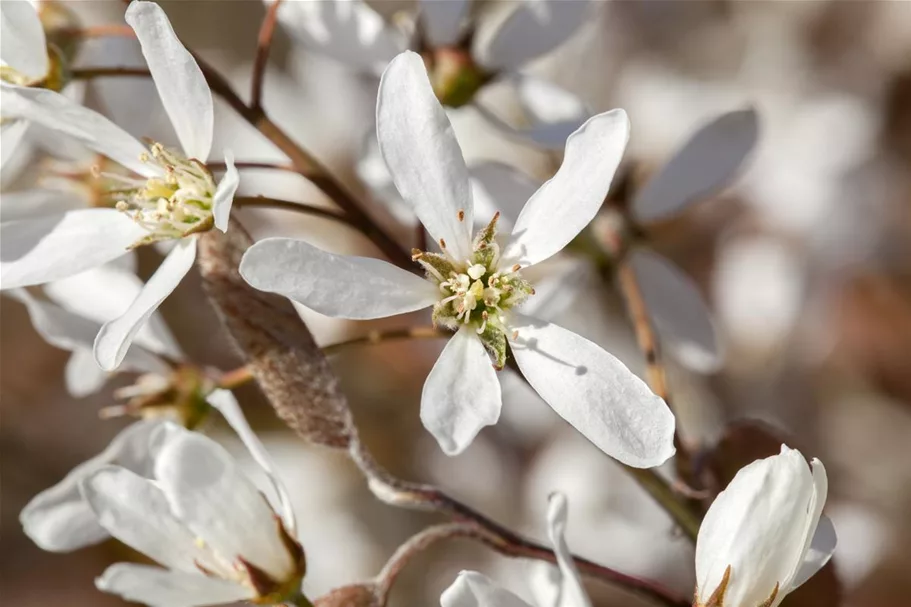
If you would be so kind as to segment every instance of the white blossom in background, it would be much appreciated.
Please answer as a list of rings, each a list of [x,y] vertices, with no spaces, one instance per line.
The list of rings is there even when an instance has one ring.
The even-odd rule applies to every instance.
[[[153,431],[148,440],[155,445],[148,478],[119,465],[103,465],[88,473],[78,482],[83,498],[105,532],[159,563],[162,567],[130,563],[112,564],[95,582],[100,590],[155,607],[211,605],[247,600],[262,604],[279,604],[299,593],[304,570],[303,550],[295,537],[295,521],[279,481],[272,476],[273,485],[282,493],[279,501],[270,503],[222,446],[203,435],[166,422]]]
[[[419,0],[417,15],[389,23],[364,0],[326,0],[321,2],[287,1],[279,8],[278,17],[283,26],[304,45],[366,74],[379,75],[396,55],[409,48],[421,52],[427,63],[434,89],[443,104],[455,108],[472,102],[492,124],[508,135],[549,149],[562,150],[567,136],[577,129],[592,114],[584,103],[568,91],[520,71],[527,63],[553,50],[571,37],[593,12],[590,1],[528,0],[501,3],[475,22],[470,14],[471,2],[467,0]],[[513,88],[524,114],[525,124],[515,125],[503,119],[487,104],[474,97],[481,87],[494,82],[502,82]]]
[[[827,478],[824,466],[815,458],[810,467],[800,452],[783,445],[779,455],[756,461],[740,470],[724,491],[718,495],[705,516],[698,535],[695,560],[697,584],[695,604],[699,607],[777,607],[787,595],[809,579],[828,562],[836,546],[836,534],[831,522],[822,512],[827,496]]]
[[[631,466],[648,467],[660,464],[673,454],[674,419],[665,403],[617,359],[588,340],[551,323],[527,316],[514,309],[535,292],[521,272],[557,254],[592,220],[608,190],[629,136],[629,123],[622,109],[595,116],[568,139],[564,164],[555,176],[530,198],[516,220],[509,239],[497,239],[497,215],[472,239],[475,211],[466,165],[446,114],[433,93],[421,57],[407,51],[390,63],[381,82],[377,108],[379,144],[398,188],[440,248],[440,253],[414,251],[414,258],[428,274],[426,280],[377,259],[335,255],[296,239],[272,238],[256,243],[246,252],[239,271],[248,283],[261,290],[278,293],[325,315],[353,319],[373,319],[432,307],[434,322],[455,332],[423,385],[421,420],[449,455],[464,451],[481,428],[497,422],[501,407],[501,394],[495,370],[505,366],[507,343],[528,382],[551,407],[603,451]]]
[[[93,351],[100,367],[110,371],[121,363],[137,331],[192,267],[196,254],[196,234],[215,227],[225,231],[238,177],[230,152],[226,152],[227,172],[218,184],[204,164],[211,149],[214,118],[212,96],[198,65],[176,37],[164,12],[154,2],[136,1],[127,8],[126,20],[134,29],[168,115],[181,142],[182,153],[154,143],[150,149],[100,115],[77,104],[52,91],[3,84],[0,92],[5,110],[72,138],[134,172],[138,177],[121,177],[113,173],[103,176],[118,182],[122,198],[115,209],[100,208],[69,211],[58,216],[1,223],[5,257],[0,265],[3,289],[41,284],[70,276],[120,257],[131,247],[166,240],[178,240],[176,245],[124,314],[102,326]]]
[[[542,563],[543,567],[536,567],[532,587],[537,599],[535,603],[541,607],[591,607],[591,602],[585,591],[578,571],[564,537],[567,523],[567,501],[563,494],[551,494],[548,507],[548,534],[556,556],[558,569]],[[480,573],[472,571],[462,571],[452,585],[443,592],[440,601],[442,607],[529,607],[528,603]]]

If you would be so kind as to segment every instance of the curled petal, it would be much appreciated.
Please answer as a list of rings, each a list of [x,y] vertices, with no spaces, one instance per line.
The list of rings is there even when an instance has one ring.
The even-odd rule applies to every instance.
[[[430,282],[379,259],[338,255],[321,250],[303,241],[283,238],[269,238],[254,244],[245,253],[240,265],[240,273],[251,286],[260,290],[277,293],[328,316],[353,319],[365,319],[380,318],[413,311],[432,306],[439,298],[439,290]]]
[[[462,571],[450,587],[445,590],[441,596],[440,601],[442,607],[530,607],[526,602],[511,592],[501,587],[482,574],[472,571]]]
[[[227,231],[230,213],[232,206],[234,196],[239,185],[239,174],[234,164],[234,158],[233,153],[229,150],[225,150],[225,157],[226,171],[219,182],[213,197],[213,208],[214,226],[223,232]]]
[[[583,587],[581,578],[565,539],[565,532],[567,521],[567,501],[565,495],[557,493],[550,496],[548,511],[548,534],[555,551],[560,572],[560,578],[558,586],[558,599],[553,607],[590,607],[591,603]]]
[[[211,92],[197,63],[177,37],[164,11],[155,2],[133,2],[128,7],[125,16],[126,21],[135,31],[164,107],[187,156],[205,162],[211,149],[214,126],[214,110]]]

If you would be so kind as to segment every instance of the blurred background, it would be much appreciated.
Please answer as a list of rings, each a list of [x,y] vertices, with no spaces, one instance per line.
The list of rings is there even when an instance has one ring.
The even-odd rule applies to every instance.
[[[911,597],[911,241],[911,2],[793,1],[597,1],[594,17],[556,51],[528,69],[575,92],[596,112],[622,106],[631,117],[632,135],[622,172],[642,180],[672,154],[696,128],[721,113],[752,105],[760,115],[759,143],[732,186],[650,231],[650,246],[685,270],[709,303],[727,355],[718,372],[699,374],[667,362],[682,435],[702,453],[711,454],[716,445],[764,456],[762,441],[782,440],[825,463],[831,483],[827,511],[840,535],[834,563],[814,587],[786,599],[785,606],[900,607]],[[465,454],[449,459],[421,426],[418,415],[421,386],[443,343],[430,340],[350,347],[332,358],[366,442],[382,464],[405,478],[431,482],[512,528],[544,540],[546,495],[560,489],[570,497],[568,540],[573,552],[626,572],[658,580],[687,597],[694,587],[693,548],[662,511],[611,461],[570,428],[515,378],[504,377],[504,408],[500,424],[483,430]],[[112,404],[112,388],[130,381],[121,377],[98,395],[76,401],[67,395],[62,380],[67,355],[40,340],[20,303],[3,298],[0,319],[2,494],[0,581],[8,605],[116,605],[119,600],[94,590],[93,579],[108,563],[131,556],[115,541],[68,555],[44,553],[23,536],[16,516],[27,501],[105,445],[129,420],[98,420],[99,408]],[[294,497],[309,566],[304,588],[311,597],[376,574],[397,546],[436,517],[387,507],[372,499],[356,469],[340,454],[307,446],[284,429],[255,387],[244,387],[237,396],[277,461]],[[276,35],[264,93],[270,115],[365,201],[374,199],[357,177],[356,164],[373,122],[377,81],[299,45],[281,28]],[[239,90],[247,91],[263,4],[256,0],[173,0],[161,2],[181,39],[229,77]],[[527,598],[529,566],[456,539],[427,552],[397,583],[394,604],[433,604],[461,568],[481,570]],[[606,347],[638,373],[645,367],[615,287],[592,275],[578,283],[574,302],[558,321]],[[240,365],[193,272],[161,310],[185,351],[198,363],[228,369]],[[502,160],[541,180],[550,177],[560,158],[505,138],[467,106],[450,114],[468,160]],[[126,78],[86,93],[88,101],[137,134],[168,141],[167,121],[148,81]],[[256,236],[296,234],[338,252],[378,255],[368,242],[335,224],[274,211],[242,210],[236,215]],[[239,159],[281,162],[281,154],[217,101],[216,148],[230,146]],[[317,190],[295,175],[245,171],[240,191],[327,205]],[[370,323],[346,323],[302,311],[319,344],[335,343],[380,328],[428,324],[420,315]],[[82,0],[65,3],[86,24],[121,23],[121,2]],[[128,40],[113,47],[82,49],[81,65],[132,65],[139,56]],[[627,594],[592,584],[595,605],[636,605]],[[375,199],[371,211],[408,243],[414,234]],[[156,251],[142,249],[139,269],[144,277],[159,263]],[[390,20],[410,3],[372,2]],[[242,457],[240,444],[214,422],[213,432]],[[745,419],[762,420],[762,430],[742,425]]]

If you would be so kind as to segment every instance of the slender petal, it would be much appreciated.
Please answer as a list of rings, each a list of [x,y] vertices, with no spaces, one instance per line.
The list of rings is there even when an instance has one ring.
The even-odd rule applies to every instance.
[[[99,368],[90,349],[81,349],[73,351],[67,362],[64,372],[64,379],[67,391],[73,398],[83,398],[99,391],[105,384],[109,376],[107,372]]]
[[[318,2],[285,2],[280,8],[278,16],[281,23],[288,31],[305,45],[358,70],[379,75],[395,55],[407,48],[407,39],[403,33],[385,22],[382,16],[362,0],[325,0]]]
[[[724,601],[733,605],[762,605],[779,585],[779,594],[772,606],[777,605],[789,590],[788,586],[806,555],[808,530],[816,528],[822,500],[817,500],[817,489],[807,463],[799,452],[783,446],[780,455],[756,461],[740,470],[728,486],[713,502],[699,531],[696,553],[697,598],[704,603],[720,584],[727,568],[731,567],[731,575]]]
[[[511,592],[501,587],[482,574],[472,571],[462,571],[450,587],[445,590],[441,596],[440,601],[442,607],[530,607],[526,602]]]
[[[100,323],[71,312],[52,303],[36,299],[24,290],[7,291],[6,294],[22,302],[26,307],[34,328],[45,341],[54,346],[72,352],[91,351],[96,336],[101,327]],[[130,369],[149,372],[166,372],[168,368],[167,364],[152,353],[142,348],[135,348],[124,361],[125,366]]]
[[[510,230],[525,204],[541,185],[518,170],[504,163],[489,161],[474,165],[469,168],[476,217],[479,223],[486,225],[495,212],[502,213],[498,222],[498,228],[503,231]]]
[[[588,17],[591,2],[583,0],[523,0],[505,20],[487,23],[482,22],[474,38],[473,53],[478,62],[490,71],[503,71],[514,70],[535,58],[552,50],[568,39]]]
[[[177,436],[162,448],[156,461],[155,476],[166,494],[175,514],[217,553],[231,562],[240,556],[278,581],[290,579],[295,566],[282,540],[274,513],[258,489],[240,470],[229,454],[215,442],[200,434],[187,432]]]
[[[213,208],[214,226],[223,232],[227,232],[230,213],[232,206],[234,196],[239,185],[239,174],[234,164],[234,158],[233,153],[229,150],[225,150],[225,158],[226,170],[219,183],[213,197]]]
[[[60,214],[86,206],[78,193],[73,191],[34,188],[26,190],[3,193],[0,205],[0,216],[4,222],[21,220]]]
[[[0,223],[0,276],[3,290],[41,284],[67,277],[111,261],[127,253],[129,247],[147,233],[124,214],[113,209],[79,209],[58,215]]]
[[[128,563],[118,563],[108,567],[100,578],[95,579],[97,588],[105,592],[118,595],[128,601],[142,603],[151,607],[197,607],[230,603],[255,598],[255,592],[250,588],[225,580],[207,577],[201,573],[192,573],[177,571],[169,571],[158,567]]]
[[[187,156],[206,162],[211,149],[214,126],[214,112],[211,92],[199,66],[177,37],[164,11],[155,2],[133,2],[127,9],[125,16],[127,22],[135,31],[165,109]]]
[[[469,446],[482,427],[497,423],[502,405],[500,387],[489,356],[474,330],[469,327],[463,327],[450,339],[430,373],[423,387],[421,402],[421,419],[426,429],[436,438],[446,455],[457,455]]]
[[[462,23],[467,13],[469,5],[469,0],[419,0],[419,9],[421,20],[427,40],[432,47],[449,46],[455,44],[461,35]]]
[[[148,177],[161,174],[157,168],[141,160],[147,153],[145,146],[119,127],[101,115],[58,93],[47,89],[20,87],[0,82],[0,101],[5,116],[22,118],[43,126],[52,131],[71,137],[92,150],[106,156],[134,172]]]
[[[47,284],[44,289],[47,296],[68,311],[97,322],[99,326],[123,314],[142,291],[144,284],[132,270],[123,269],[114,264],[107,264],[70,277]],[[148,321],[137,333],[133,342],[145,349],[175,360],[180,360],[184,358],[182,351],[159,313],[155,312],[149,317]]]
[[[470,258],[473,221],[473,206],[467,168],[448,117],[433,92],[421,56],[408,50],[395,58],[384,72],[380,85],[377,106],[377,127],[379,146],[397,188],[404,199],[412,205],[421,222],[437,243],[445,241],[447,251],[458,260]]]
[[[84,498],[96,516],[99,523],[110,535],[168,568],[191,572],[198,572],[197,563],[211,569],[213,565],[213,557],[197,543],[195,534],[172,513],[167,498],[154,482],[120,466],[105,466],[93,472],[81,481],[80,486]]]
[[[0,167],[4,171],[2,175],[4,181],[11,181],[24,167],[27,162],[31,146],[23,140],[29,127],[29,121],[11,118],[0,124]],[[18,154],[14,153],[19,150]]]
[[[512,352],[523,374],[535,390],[555,411],[604,452],[627,465],[643,468],[657,466],[674,454],[673,439],[675,420],[667,405],[621,362],[595,344],[578,335],[555,325],[515,313],[511,327],[518,332],[518,338],[512,342]]]
[[[807,553],[789,585],[789,592],[799,587],[826,565],[832,556],[837,544],[837,537],[832,520],[823,514],[820,518]]]
[[[31,2],[24,0],[4,0],[0,5],[0,58],[2,62],[24,75],[35,80],[44,78],[49,68],[48,52],[43,28],[35,7]]]
[[[97,543],[109,537],[108,532],[98,524],[95,515],[80,494],[79,485],[84,478],[107,465],[115,464],[143,476],[150,476],[152,463],[148,446],[151,436],[161,424],[155,421],[138,421],[127,427],[116,436],[102,453],[76,467],[59,483],[35,496],[20,513],[20,520],[25,534],[44,550],[59,552],[67,552]]]
[[[710,311],[697,285],[668,260],[647,250],[637,249],[630,254],[629,261],[636,275],[648,310],[663,346],[669,349],[682,362],[692,369],[702,373],[712,373],[719,369],[723,361],[723,352]]]
[[[731,181],[743,162],[755,145],[758,137],[758,117],[754,109],[746,109],[725,114],[698,130],[687,142],[638,193],[633,201],[632,208],[635,218],[642,223],[658,220],[679,212],[689,204],[702,200]]]
[[[240,273],[249,284],[257,289],[280,294],[327,316],[354,319],[380,318],[413,311],[432,306],[439,298],[439,291],[430,282],[379,259],[338,255],[321,250],[303,241],[283,238],[269,238],[255,244],[248,249],[240,263]]]
[[[559,587],[559,599],[555,607],[590,607],[591,603],[582,584],[581,578],[565,539],[565,532],[567,521],[567,501],[565,495],[557,493],[550,496],[548,510],[548,534],[556,555],[561,576]]]
[[[94,344],[94,354],[99,365],[106,370],[116,369],[124,359],[136,334],[164,300],[177,286],[192,267],[196,257],[196,237],[189,237],[181,240],[168,255],[127,310],[119,317],[106,323],[98,334]]]
[[[219,411],[240,438],[253,458],[266,474],[276,493],[279,505],[279,510],[286,527],[292,535],[296,532],[296,524],[289,494],[277,473],[274,462],[263,444],[250,426],[233,394],[228,390],[218,389],[207,396],[207,401]]]
[[[554,177],[545,183],[528,202],[516,221],[511,239],[504,252],[503,267],[518,263],[523,267],[543,261],[561,250],[589,223],[598,211],[607,193],[629,137],[629,121],[624,110],[613,110],[593,117],[568,138],[563,163]]]

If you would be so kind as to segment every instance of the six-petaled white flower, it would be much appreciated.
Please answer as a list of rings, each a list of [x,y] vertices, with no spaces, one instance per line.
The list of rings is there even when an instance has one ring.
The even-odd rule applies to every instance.
[[[835,549],[836,537],[831,521],[821,513],[827,497],[827,478],[824,466],[815,458],[809,467],[802,454],[783,445],[779,455],[756,461],[740,470],[724,491],[716,498],[705,517],[698,535],[696,553],[696,606],[701,607],[776,607],[792,591],[805,582],[825,565]]]
[[[564,495],[557,493],[550,496],[548,508],[548,534],[556,556],[558,569],[546,565],[535,569],[532,587],[537,599],[536,603],[542,607],[591,607],[591,602],[585,591],[579,574],[565,540],[565,532],[567,521],[567,501]],[[527,602],[479,573],[472,571],[462,571],[452,585],[443,592],[440,603],[442,607],[530,607]]]
[[[380,146],[398,188],[440,247],[440,253],[415,251],[414,258],[426,270],[427,280],[379,260],[335,255],[295,239],[271,238],[252,245],[242,260],[240,272],[253,287],[282,294],[326,315],[354,319],[373,319],[432,307],[434,322],[455,331],[424,385],[421,408],[422,421],[449,455],[463,451],[482,427],[498,421],[502,398],[494,369],[505,364],[507,344],[526,378],[547,403],[602,450],[631,466],[657,466],[673,454],[674,419],[666,404],[616,358],[584,338],[558,326],[523,315],[516,308],[534,292],[521,271],[556,254],[586,226],[601,206],[628,139],[630,123],[620,109],[593,117],[568,140],[564,164],[553,179],[536,191],[519,215],[508,240],[497,237],[497,215],[472,239],[475,211],[465,163],[447,117],[433,93],[421,57],[407,51],[392,61],[381,81],[377,111]]]
[[[426,60],[434,89],[443,104],[454,108],[471,102],[496,127],[508,135],[551,149],[562,149],[567,137],[591,115],[585,104],[574,95],[554,84],[521,72],[523,66],[556,48],[572,36],[591,14],[593,3],[588,1],[530,0],[498,3],[480,19],[472,19],[470,0],[420,0],[414,20],[396,19],[389,23],[364,0],[325,0],[321,2],[288,1],[280,7],[278,17],[285,28],[305,45],[365,73],[378,75],[398,53],[410,48],[420,51]],[[475,95],[483,85],[500,81],[513,88],[524,114],[524,124],[519,125],[503,119],[491,105]]]
[[[227,172],[218,184],[204,163],[213,143],[213,98],[199,66],[177,38],[164,12],[154,2],[132,2],[125,17],[136,33],[165,108],[181,143],[182,152],[154,143],[148,148],[102,116],[75,103],[52,91],[3,84],[0,92],[5,110],[73,138],[135,173],[136,177],[107,173],[102,176],[116,183],[117,207],[76,210],[57,216],[3,223],[1,227],[5,255],[0,268],[3,289],[40,284],[63,278],[97,266],[123,255],[130,247],[165,240],[178,240],[176,245],[124,314],[102,326],[94,347],[95,358],[106,371],[116,368],[122,361],[137,331],[192,267],[196,254],[196,234],[215,227],[225,231],[238,177],[231,154],[226,151]]]

